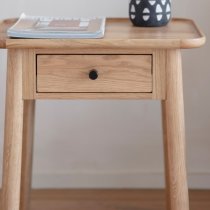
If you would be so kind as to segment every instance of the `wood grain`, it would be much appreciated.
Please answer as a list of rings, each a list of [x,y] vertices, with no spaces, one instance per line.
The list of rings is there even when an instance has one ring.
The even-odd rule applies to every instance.
[[[110,93],[102,93],[104,94],[98,93],[36,93],[35,95],[35,99],[43,99],[41,100],[47,99],[68,100],[66,99],[77,100],[86,100],[84,99],[91,100],[109,100],[113,99],[118,100],[126,100],[130,99],[134,100],[145,99],[153,99],[153,94],[151,93]]]
[[[34,95],[36,91],[36,55],[33,49],[24,49],[23,52],[23,98],[28,100],[32,100],[34,99]]]
[[[141,190],[137,189],[133,190],[110,190],[82,190],[84,189],[76,190],[68,190],[56,189],[46,190],[33,190],[31,198],[31,208],[27,210],[85,210],[83,209],[90,210],[166,210],[165,205],[165,194],[164,190]],[[210,190],[190,190],[190,210],[210,210]]]
[[[49,59],[49,63],[46,59],[56,55],[59,57],[64,55],[68,57],[69,56],[78,56],[78,58],[82,58],[85,55],[88,64],[89,62],[88,56],[93,56],[91,53],[93,50],[85,51],[86,54],[82,54],[83,52],[75,51],[76,54],[71,55],[72,50],[66,49],[32,49],[28,50],[24,50],[23,67],[24,76],[23,87],[23,98],[27,100],[30,99],[165,99],[165,66],[166,64],[165,55],[166,57],[165,50],[161,50],[143,49],[139,50],[140,55],[134,54],[129,54],[129,56],[125,54],[112,54],[110,51],[110,54],[94,55],[95,56],[110,57],[117,58],[124,58],[125,55],[131,58],[137,57],[141,55],[152,55],[152,79],[152,88],[151,93],[138,93],[132,92],[128,94],[123,92],[119,93],[111,93],[103,92],[103,94],[99,93],[87,93],[85,88],[85,93],[74,93],[62,92],[58,93],[54,92],[46,93],[41,93],[37,92],[36,83],[36,57],[43,56],[48,56],[45,59],[47,64],[50,63],[50,67],[55,68],[55,65],[51,65],[56,61]],[[65,62],[61,59],[58,59],[64,69],[72,68],[70,62]],[[133,70],[131,65],[129,65],[129,60],[127,64],[128,70],[125,75],[130,74],[124,78],[129,78]],[[112,65],[116,66],[116,72],[120,74],[121,69],[123,65],[120,65],[127,60],[125,60],[117,66],[115,63]],[[134,61],[135,65],[142,66],[140,59]],[[92,68],[99,61],[95,59],[91,62],[93,62]],[[103,62],[108,68],[110,59],[106,62],[104,59]],[[84,65],[80,60],[75,64],[78,68],[78,65]],[[57,71],[61,67],[57,65],[55,71]],[[77,86],[81,85],[81,81],[78,80]],[[132,83],[132,87],[136,84]],[[89,77],[85,74],[87,79]],[[120,75],[121,78],[125,76]],[[61,78],[64,76],[62,74]],[[52,85],[54,85],[54,81]],[[141,84],[137,84],[138,86]],[[132,79],[136,80],[135,78]]]
[[[32,169],[33,149],[33,144],[34,130],[35,110],[35,100],[25,100],[24,103],[23,125],[23,129],[22,158],[21,179],[21,188],[20,193],[21,191],[20,200],[20,210],[27,210],[29,209],[31,190]]]
[[[166,95],[166,58],[166,50],[155,50],[155,51],[153,54],[153,99],[165,99]]]
[[[59,92],[63,93],[67,92],[96,93],[111,92],[109,93],[120,92],[152,92],[152,55],[37,55],[37,92],[41,93],[44,92]],[[98,78],[92,81],[89,77],[89,72],[94,69],[98,72]]]
[[[169,48],[192,48],[199,47],[205,43],[205,38],[204,34],[200,31],[192,20],[185,19],[175,18],[165,27],[143,28],[137,27],[133,27],[132,23],[128,19],[122,18],[116,18],[112,19],[107,19],[105,38],[101,39],[56,39],[10,39],[6,37],[6,29],[15,23],[14,19],[1,22],[0,25],[1,32],[0,37],[0,48],[25,48],[48,49],[56,48],[65,49],[80,49],[82,50],[87,49],[98,50],[98,51],[106,49],[112,49],[112,51],[121,49],[122,52],[128,49],[136,51],[137,49],[148,48],[154,48],[158,49]]]
[[[115,19],[107,20],[106,33],[104,39],[9,39],[6,35],[7,28],[13,24],[15,20],[7,20],[0,23],[0,48],[8,48],[8,63],[5,132],[2,203],[2,210],[28,210],[29,201],[31,177],[33,135],[34,101],[24,99],[47,99],[51,98],[58,99],[162,99],[166,175],[167,197],[167,210],[189,210],[189,204],[186,169],[184,112],[181,59],[180,48],[192,48],[199,47],[205,43],[205,37],[191,20],[183,19],[173,19],[166,27],[152,28],[145,28],[133,27],[128,19]],[[82,191],[73,191],[69,194],[77,200],[72,200],[70,207],[75,210],[87,209],[118,210],[133,210],[139,208],[139,201],[141,201],[141,208],[148,209],[153,206],[148,206],[141,197],[131,193],[127,199],[132,202],[131,206],[125,203],[126,193],[117,198],[113,193],[109,192],[110,195],[102,193],[105,197],[101,201],[98,193],[94,194],[95,198],[90,201],[84,202],[86,195],[82,198]],[[95,83],[89,83],[88,74],[92,68],[99,69],[99,80]],[[62,199],[62,191],[58,191],[49,198],[52,203],[43,209],[56,209],[56,196]],[[118,205],[116,201],[106,204],[107,196],[111,196],[122,202]],[[60,204],[60,209],[69,208],[69,204]],[[165,206],[156,203],[155,207],[159,210]],[[70,54],[75,53],[79,55],[65,55],[66,50]],[[60,55],[53,55],[56,51],[60,51]],[[41,210],[39,202],[36,207]],[[87,192],[87,196],[91,195],[91,191]],[[38,56],[38,63],[34,62]],[[44,55],[47,50],[49,54]],[[36,63],[38,67],[36,73]],[[96,204],[96,199],[100,200]]]
[[[14,49],[8,51],[8,60],[7,83],[6,105],[5,128],[4,153],[3,176],[2,189],[2,209],[7,210],[27,210],[28,194],[30,186],[31,164],[31,141],[33,133],[32,129],[30,122],[33,121],[33,112],[34,102],[28,101],[23,101],[22,96],[22,54],[23,54],[21,50],[12,50]]]
[[[163,118],[164,138],[165,155],[166,175],[166,182],[168,202],[167,209],[170,210],[189,210],[188,187],[187,181],[186,162],[185,134],[184,111],[183,95],[182,72],[181,54],[180,50],[169,50],[167,53],[166,80],[166,89],[167,91],[166,96],[166,100],[162,101]]]
[[[7,48],[6,45],[6,40],[8,39],[7,34],[7,32],[6,34],[8,28],[12,26],[17,20],[16,18],[12,18],[14,19],[9,19],[1,20],[0,23],[0,48]]]
[[[22,151],[23,125],[23,117],[24,103],[22,99],[22,54],[21,50],[8,50],[8,60],[7,83],[6,105],[5,128],[4,153],[3,176],[2,189],[3,187],[2,205],[2,209],[7,210],[20,210],[20,199],[21,177]]]

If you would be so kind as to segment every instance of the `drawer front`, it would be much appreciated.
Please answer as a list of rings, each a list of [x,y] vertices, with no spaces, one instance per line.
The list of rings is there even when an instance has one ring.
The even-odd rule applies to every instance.
[[[148,93],[152,92],[152,55],[37,55],[37,92],[44,93],[52,92],[55,93],[76,92],[86,93],[108,92],[112,93],[119,92],[143,92]]]

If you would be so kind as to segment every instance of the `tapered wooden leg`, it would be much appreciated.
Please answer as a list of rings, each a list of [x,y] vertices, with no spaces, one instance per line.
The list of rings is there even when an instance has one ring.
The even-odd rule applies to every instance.
[[[167,83],[166,87],[167,93],[166,100],[162,101],[163,124],[164,130],[164,139],[165,155],[166,177],[167,199],[167,210],[189,210],[188,186],[187,181],[186,163],[185,144],[185,133],[184,112],[183,93],[182,74],[182,70],[181,55],[180,50],[169,50],[167,53],[167,64],[166,69]]]
[[[3,174],[2,191],[2,210],[26,210],[28,207],[28,194],[30,186],[32,149],[33,121],[34,105],[34,101],[24,101],[22,98],[22,50],[9,50],[8,53],[7,85],[6,104],[5,129],[4,154]]]
[[[29,210],[30,196],[31,188],[32,168],[33,148],[34,125],[35,104],[35,100],[26,100],[28,101],[24,101],[24,106],[23,127],[23,136],[22,157],[21,178],[21,185],[20,210]]]

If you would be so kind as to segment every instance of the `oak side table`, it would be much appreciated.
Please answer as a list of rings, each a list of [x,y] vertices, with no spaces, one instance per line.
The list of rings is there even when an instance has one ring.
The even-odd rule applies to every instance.
[[[0,48],[8,49],[7,83],[5,129],[3,177],[2,202],[2,210],[28,210],[29,196],[31,185],[31,170],[35,100],[42,99],[150,99],[161,100],[162,104],[164,136],[164,148],[167,197],[167,210],[189,210],[189,204],[185,152],[185,134],[181,53],[181,49],[201,47],[205,42],[205,37],[191,20],[174,18],[166,27],[154,28],[141,28],[133,27],[129,19],[107,19],[105,38],[99,39],[11,39],[6,36],[6,31],[17,19],[10,19],[0,22]]]

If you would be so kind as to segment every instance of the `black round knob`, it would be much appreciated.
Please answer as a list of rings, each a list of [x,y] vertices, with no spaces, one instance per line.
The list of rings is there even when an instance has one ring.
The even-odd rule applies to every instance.
[[[98,78],[98,74],[97,70],[94,69],[90,71],[89,74],[89,78],[92,80],[96,80]]]

